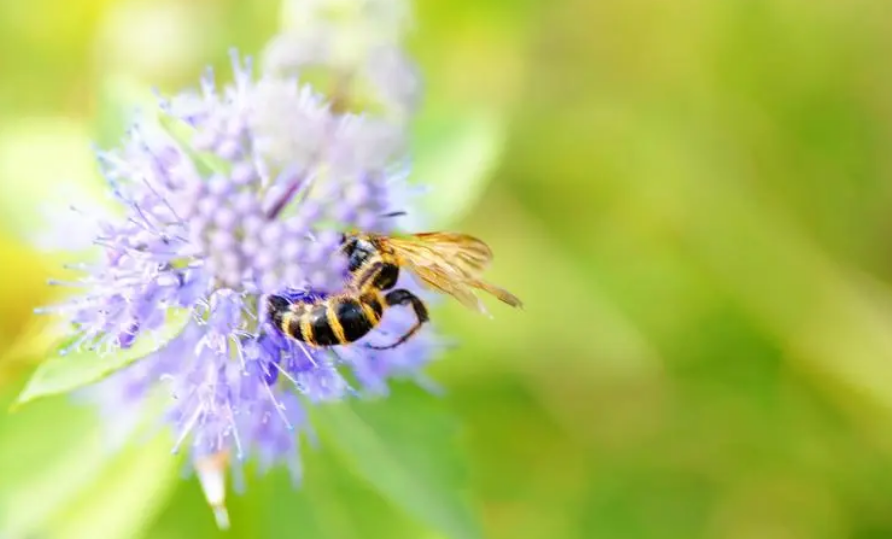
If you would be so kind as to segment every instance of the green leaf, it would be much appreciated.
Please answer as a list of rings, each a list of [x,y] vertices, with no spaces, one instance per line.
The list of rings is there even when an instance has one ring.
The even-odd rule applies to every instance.
[[[45,536],[48,524],[73,512],[82,514],[82,503],[105,477],[118,475],[123,471],[121,464],[129,461],[139,449],[118,455],[109,450],[107,435],[93,409],[83,406],[74,406],[64,397],[43,399],[17,414],[0,414],[0,478],[0,533],[7,537],[22,537]],[[147,426],[145,418],[132,418],[133,432],[142,432]],[[0,407],[5,408],[14,397],[16,390],[0,396]],[[163,476],[156,470],[150,476],[156,481]],[[52,534],[51,537],[77,537],[69,534]],[[162,454],[171,460],[169,451],[163,449]],[[107,511],[109,504],[104,502],[103,506]],[[144,493],[152,487],[141,488]],[[133,490],[132,482],[127,488]]]
[[[202,176],[207,177],[213,174],[219,174],[228,175],[231,171],[231,163],[213,153],[194,150],[192,141],[195,134],[195,129],[182,121],[162,112],[158,117],[159,124],[170,136],[180,144],[182,150],[192,159]]]
[[[415,182],[430,187],[430,191],[425,210],[433,226],[442,226],[458,219],[476,203],[487,184],[505,146],[506,134],[503,118],[496,112],[486,111],[468,112],[445,109],[438,111],[424,111],[415,127],[415,144],[412,177]]]
[[[331,452],[307,450],[302,452],[304,475],[300,484],[296,484],[283,465],[259,474],[255,462],[248,462],[241,473],[246,479],[244,495],[230,491],[226,501],[232,526],[226,533],[226,537],[241,537],[257,539],[278,539],[297,535],[302,539],[361,539],[383,537],[390,539],[433,539],[430,531],[387,501],[365,481],[354,474]],[[218,536],[211,511],[196,481],[191,479],[181,483],[158,519],[144,537],[148,539],[180,539]]]
[[[120,455],[104,470],[100,477],[62,512],[50,520],[47,526],[47,537],[101,537],[105,539],[128,539],[141,537],[151,525],[155,516],[163,509],[165,503],[172,495],[179,478],[178,469],[180,460],[170,454],[170,442],[165,436],[157,436],[151,443],[135,447]]]
[[[165,436],[117,454],[109,445],[108,433],[94,409],[84,406],[73,406],[65,396],[58,396],[37,401],[17,414],[0,414],[0,509],[0,535],[10,537],[121,537],[109,534],[138,530],[153,514],[154,504],[164,502],[165,489],[176,477],[177,461],[169,453],[170,441]],[[154,432],[157,415],[150,413],[129,419],[133,433]],[[98,522],[101,513],[107,513],[101,521],[110,527],[99,533],[82,535],[73,533],[91,522]],[[0,392],[0,409],[6,408],[21,388],[12,387]],[[120,487],[118,492],[100,497],[112,482]],[[156,411],[158,403],[151,400],[149,408]]]
[[[91,384],[157,351],[178,335],[191,319],[191,309],[172,308],[167,312],[165,325],[153,334],[143,335],[129,348],[116,353],[102,356],[92,351],[76,352],[48,359],[39,366],[16,401],[15,408],[40,397],[63,393]]]
[[[323,406],[316,409],[316,422],[328,445],[333,447],[338,455],[385,497],[421,522],[429,525],[451,539],[472,539],[481,537],[480,527],[465,495],[465,469],[457,447],[459,431],[456,422],[438,406],[435,398],[413,387],[395,388],[391,395],[378,401],[358,403],[343,403]]]
[[[93,482],[108,460],[98,423],[92,411],[84,407],[74,407],[59,398],[40,401],[17,414],[0,414],[0,478],[0,533],[10,537],[27,537],[40,530],[47,520],[65,507]],[[0,407],[5,408],[16,394],[0,397]]]

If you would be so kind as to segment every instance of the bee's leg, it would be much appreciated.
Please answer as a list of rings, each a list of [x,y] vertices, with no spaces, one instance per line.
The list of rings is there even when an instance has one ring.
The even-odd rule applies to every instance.
[[[388,346],[376,346],[368,345],[369,348],[380,350],[392,349],[404,343],[416,333],[429,319],[427,309],[423,302],[416,296],[407,290],[403,289],[397,289],[386,294],[385,299],[388,306],[392,306],[411,305],[417,319],[415,324],[400,339]]]

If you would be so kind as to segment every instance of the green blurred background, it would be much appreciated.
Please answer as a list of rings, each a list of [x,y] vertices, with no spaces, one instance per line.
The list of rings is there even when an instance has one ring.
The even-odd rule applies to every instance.
[[[467,203],[449,226],[482,235],[497,251],[493,279],[518,293],[528,305],[522,313],[493,306],[496,319],[488,323],[450,304],[434,314],[461,343],[430,370],[447,391],[441,402],[462,421],[471,499],[492,539],[892,538],[892,72],[892,4],[886,0],[542,0],[420,0],[409,47],[422,66],[426,88],[421,136],[437,137],[437,118],[466,117],[461,148],[427,161],[422,176]],[[257,52],[280,25],[280,4],[272,0],[34,0],[28,3],[2,0],[0,6],[0,395],[8,403],[39,357],[38,324],[30,312],[49,297],[44,282],[54,261],[30,248],[26,237],[38,225],[38,207],[70,179],[95,184],[89,141],[111,144],[123,129],[123,111],[154,85],[171,92],[194,84],[204,64],[225,66],[228,46]],[[90,413],[52,398],[0,419],[0,538],[5,524],[25,537],[219,537],[195,481],[181,481],[161,440],[109,457]],[[247,495],[232,497],[233,537],[442,538],[399,510],[323,448],[307,453],[305,486],[294,494],[283,477],[249,481]],[[484,181],[464,186],[465,169],[485,172]]]

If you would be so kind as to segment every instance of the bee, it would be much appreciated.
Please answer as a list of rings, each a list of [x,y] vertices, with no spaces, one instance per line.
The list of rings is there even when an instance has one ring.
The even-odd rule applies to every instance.
[[[442,232],[418,233],[400,237],[354,232],[342,236],[341,249],[347,258],[350,282],[343,292],[331,296],[293,302],[282,296],[270,296],[268,303],[268,312],[273,323],[287,335],[315,347],[342,345],[358,341],[379,324],[386,308],[405,305],[414,311],[416,322],[403,336],[387,346],[367,346],[380,350],[395,348],[408,340],[429,320],[428,310],[423,301],[407,289],[395,289],[401,268],[408,270],[428,287],[452,296],[468,308],[487,314],[485,306],[475,294],[475,289],[484,291],[513,307],[522,307],[522,301],[506,290],[484,281],[480,277],[493,258],[492,251],[482,240],[465,234]]]

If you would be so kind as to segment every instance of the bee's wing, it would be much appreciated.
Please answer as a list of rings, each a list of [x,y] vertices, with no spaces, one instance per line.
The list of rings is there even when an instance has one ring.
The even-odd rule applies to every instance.
[[[516,296],[502,288],[484,281],[476,279],[470,283],[473,287],[481,289],[491,294],[501,301],[513,307],[519,308],[523,307],[522,301]]]
[[[480,289],[492,294],[505,303],[516,307],[521,305],[520,300],[505,290],[480,280],[479,276],[488,266],[492,258],[492,253],[488,246],[479,239],[467,235],[451,233],[424,233],[404,238],[390,238],[386,241],[400,259],[402,264],[406,266],[428,286],[451,295],[468,308],[487,314],[486,308],[474,293],[474,289]]]
[[[463,273],[479,275],[488,268],[494,255],[488,245],[481,240],[466,234],[441,232],[414,234],[415,243],[425,244],[432,250],[436,251],[445,259],[458,267]]]

